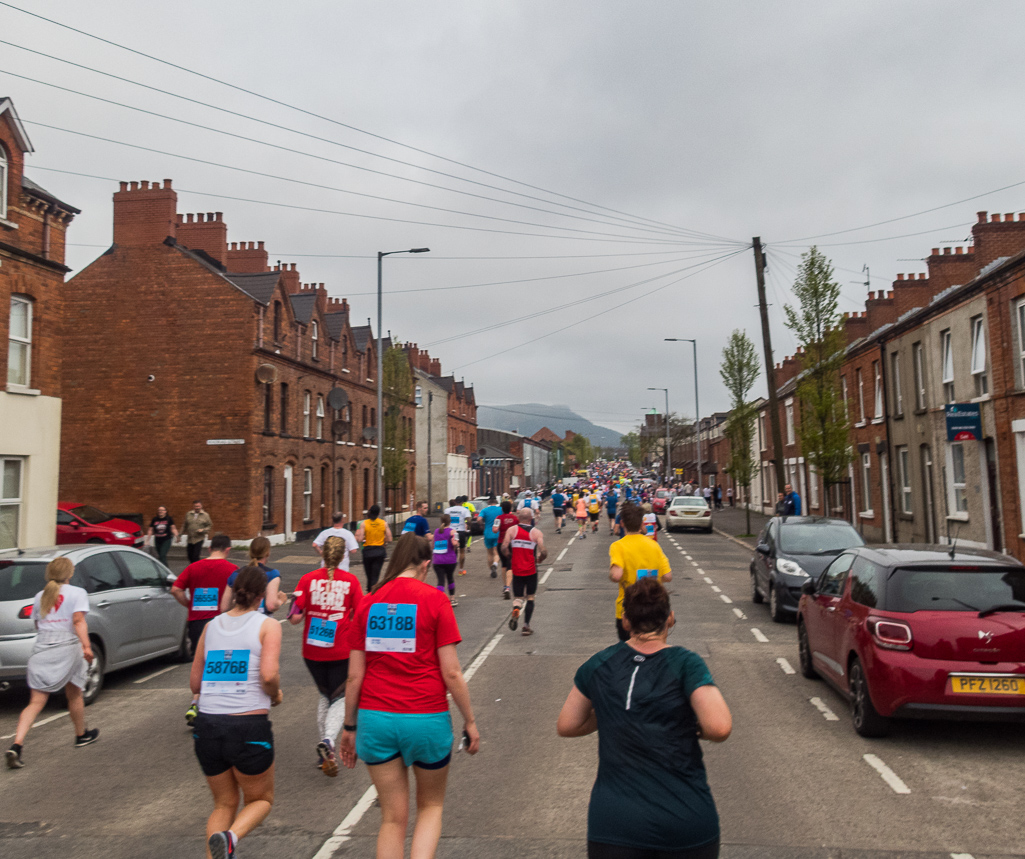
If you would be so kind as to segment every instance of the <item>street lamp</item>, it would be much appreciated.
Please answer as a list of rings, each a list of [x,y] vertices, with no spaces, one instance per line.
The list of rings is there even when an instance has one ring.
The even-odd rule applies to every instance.
[[[424,253],[429,252],[430,248],[415,248],[411,249],[388,252],[377,252],[377,325],[378,329],[377,342],[377,409],[376,432],[377,454],[377,478],[375,484],[376,493],[378,500],[386,512],[387,506],[384,502],[383,481],[384,472],[383,455],[384,444],[383,429],[383,381],[382,324],[382,260],[385,256],[403,253]]]
[[[670,448],[669,419],[668,392],[668,388],[649,387],[648,390],[656,391],[660,390],[665,392],[665,416],[664,420],[665,424],[665,462],[666,484],[667,486],[671,483],[670,472],[671,465]]]
[[[693,350],[695,400],[696,426],[698,484],[700,488],[702,482],[702,460],[700,430],[700,414],[698,392],[698,377],[697,362],[696,339],[684,338],[664,338],[666,342],[691,342]]]

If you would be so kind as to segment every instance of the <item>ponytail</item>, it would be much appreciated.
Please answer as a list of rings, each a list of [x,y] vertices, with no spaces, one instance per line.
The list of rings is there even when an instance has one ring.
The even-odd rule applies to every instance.
[[[334,573],[335,570],[343,560],[347,551],[345,541],[337,536],[330,536],[325,542],[323,550],[323,557],[324,563],[330,578],[335,578]]]
[[[46,567],[46,584],[42,593],[40,608],[40,614],[44,618],[56,607],[59,597],[62,584],[67,583],[72,577],[74,570],[73,562],[68,558],[63,556],[53,559]]]

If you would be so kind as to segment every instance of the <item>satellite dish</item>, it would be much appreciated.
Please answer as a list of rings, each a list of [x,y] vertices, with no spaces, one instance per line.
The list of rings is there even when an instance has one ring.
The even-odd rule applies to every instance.
[[[372,440],[376,438],[377,432],[376,427],[372,427],[368,426],[363,429],[363,438],[368,440]]]
[[[259,383],[264,384],[270,384],[275,382],[278,377],[278,370],[274,365],[267,363],[263,363],[258,366],[256,372],[256,378]]]
[[[347,433],[351,422],[341,420],[337,420],[332,422],[332,432],[336,437],[341,436]]]
[[[479,456],[483,457],[486,456],[487,451],[486,450],[486,449],[482,447],[478,451]]]
[[[344,389],[336,387],[331,390],[327,396],[327,403],[330,408],[337,410],[341,410],[347,405],[349,400],[347,394]]]

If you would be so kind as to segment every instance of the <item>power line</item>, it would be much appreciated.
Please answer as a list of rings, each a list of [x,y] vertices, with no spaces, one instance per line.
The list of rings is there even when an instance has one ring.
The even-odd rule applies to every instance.
[[[554,421],[571,419],[555,415],[530,412],[503,407],[480,404],[477,408],[484,408],[516,414],[545,418]],[[604,419],[609,416],[633,417],[634,413],[594,412],[596,413],[590,413],[598,419]],[[575,416],[589,420],[584,412],[573,412]]]
[[[817,247],[836,247],[867,244],[895,240],[905,238],[931,234],[936,232],[962,228],[971,224],[960,223],[913,233],[885,237],[874,239],[822,244]],[[774,243],[778,248],[780,245],[787,246],[786,243]]]

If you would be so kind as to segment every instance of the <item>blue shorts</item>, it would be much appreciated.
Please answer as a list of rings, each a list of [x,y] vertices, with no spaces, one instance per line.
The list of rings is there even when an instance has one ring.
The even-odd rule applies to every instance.
[[[359,709],[356,736],[356,755],[368,765],[382,764],[401,757],[405,766],[415,765],[423,769],[440,769],[449,763],[454,738],[449,711],[427,714],[408,714]]]
[[[496,548],[498,544],[498,535],[491,536],[485,535],[484,540],[485,546],[488,548]]]

